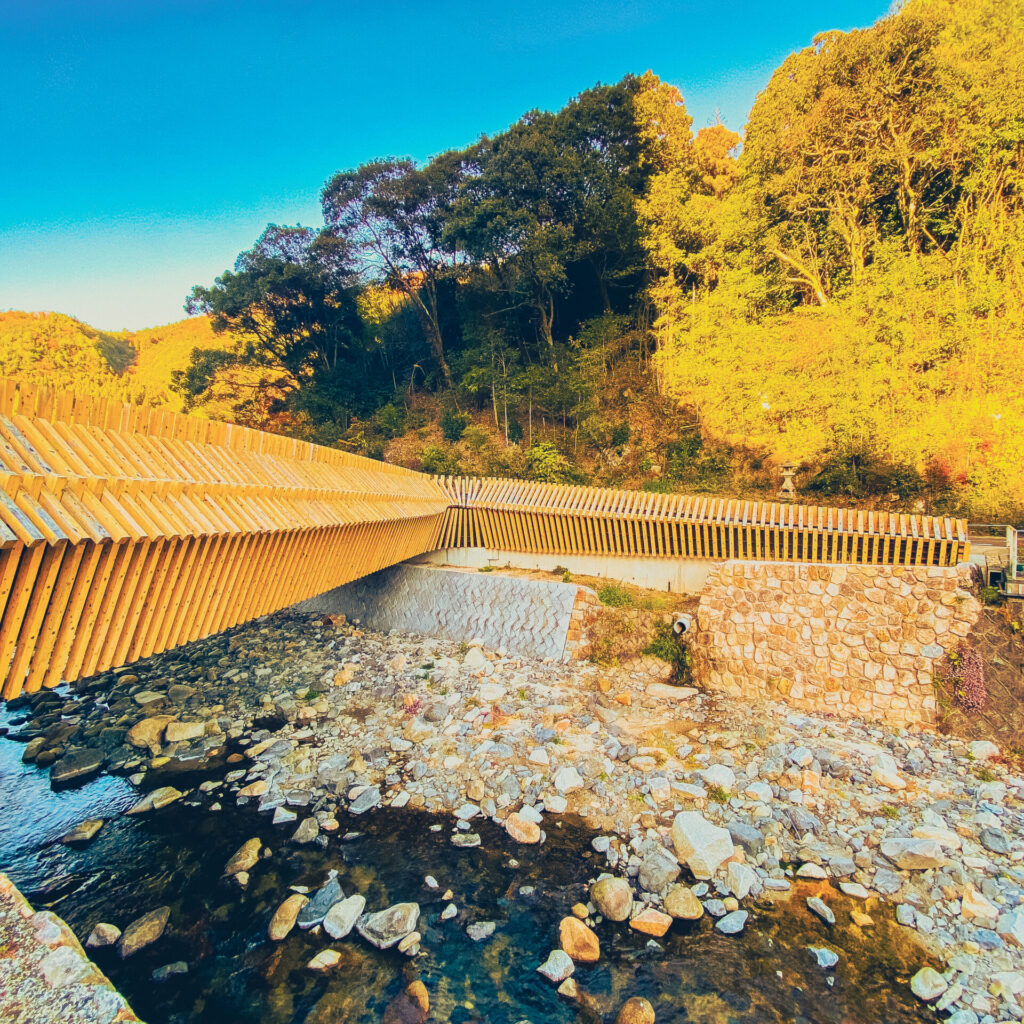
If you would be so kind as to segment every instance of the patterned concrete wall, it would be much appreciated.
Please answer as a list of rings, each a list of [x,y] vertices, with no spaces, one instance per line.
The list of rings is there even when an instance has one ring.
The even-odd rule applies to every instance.
[[[455,569],[404,565],[393,566],[296,605],[300,611],[341,613],[374,629],[412,632],[459,641],[480,640],[484,646],[519,656],[560,659],[572,657],[584,640],[588,616],[598,603],[593,591],[577,585]]]
[[[970,591],[970,567],[830,565],[730,561],[714,569],[701,596],[694,639],[695,677],[709,688],[745,698],[772,697],[809,711],[867,716],[905,725],[934,723],[936,707],[933,674],[938,661],[968,635],[982,608]]]

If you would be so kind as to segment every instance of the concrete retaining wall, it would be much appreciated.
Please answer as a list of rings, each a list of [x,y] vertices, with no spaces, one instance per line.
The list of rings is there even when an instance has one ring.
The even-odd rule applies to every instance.
[[[448,548],[416,558],[414,562],[478,568],[489,565],[549,571],[560,565],[576,575],[600,577],[633,584],[645,588],[680,594],[695,594],[701,591],[712,568],[722,563],[713,560],[611,555],[589,555],[529,553],[483,548]]]
[[[777,697],[800,709],[879,718],[891,724],[934,724],[936,705],[932,674],[938,661],[968,635],[982,608],[970,590],[970,567],[964,564],[955,568],[746,562],[730,561],[713,570],[701,596],[694,639],[695,678],[709,688],[748,698]]]
[[[486,647],[519,656],[560,659],[575,657],[583,645],[589,616],[598,603],[593,590],[576,585],[459,569],[403,564],[373,574],[294,606],[301,611],[340,613],[375,630],[401,630],[457,641],[480,640]]]

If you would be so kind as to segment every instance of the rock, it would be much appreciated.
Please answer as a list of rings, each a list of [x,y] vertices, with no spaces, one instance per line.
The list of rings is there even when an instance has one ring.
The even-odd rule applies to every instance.
[[[485,922],[475,922],[466,927],[466,933],[469,938],[476,942],[482,941],[492,936],[497,925],[492,921]]]
[[[564,766],[555,773],[553,780],[553,784],[558,792],[563,795],[576,790],[583,788],[584,781],[575,767],[571,766]]]
[[[587,926],[576,918],[571,916],[563,917],[559,926],[560,946],[574,962],[582,962],[587,963],[596,962],[600,956],[600,947],[597,935]]]
[[[931,967],[926,966],[918,971],[911,979],[910,984],[911,989],[915,996],[925,1002],[932,1002],[938,999],[949,987],[943,976]]]
[[[945,850],[960,850],[962,843],[960,837],[950,829],[937,826],[920,826],[913,829],[912,834],[913,838],[927,839],[935,841]]]
[[[418,744],[434,735],[435,730],[432,725],[419,718],[414,718],[406,727],[403,733],[403,737],[414,744]]]
[[[693,687],[668,684],[655,682],[650,684],[646,688],[646,693],[650,696],[657,698],[675,701],[684,700],[697,694],[697,689]]]
[[[457,847],[462,848],[472,848],[481,846],[481,839],[478,833],[472,833],[460,832],[453,835],[450,842]]]
[[[672,789],[669,780],[663,777],[651,777],[648,782],[648,790],[652,799],[659,804],[664,803],[672,798]]]
[[[909,838],[892,838],[881,841],[880,850],[883,855],[902,869],[913,870],[925,870],[945,865],[947,860],[939,843],[932,839]]]
[[[707,788],[719,788],[730,794],[736,785],[736,775],[727,765],[716,764],[698,773]]]
[[[92,970],[88,960],[71,946],[58,945],[39,960],[35,968],[48,988],[62,990],[74,985],[78,982],[84,982]],[[17,1020],[28,1019],[19,1013]],[[5,998],[5,1006],[10,1002]],[[5,1012],[5,1018],[9,1017],[9,1013]],[[6,986],[3,994],[7,996]]]
[[[355,894],[334,904],[327,913],[322,922],[324,929],[332,939],[341,939],[348,935],[365,909],[365,897],[359,894]]]
[[[551,794],[544,797],[544,807],[546,811],[552,814],[564,814],[568,805],[566,798],[561,795]]]
[[[737,910],[727,914],[716,922],[715,929],[724,934],[736,934],[742,931],[745,925],[748,915],[747,911]]]
[[[159,715],[142,719],[130,728],[126,735],[127,742],[135,748],[148,748],[152,754],[158,753],[161,745],[161,740],[168,724],[174,720],[174,716],[166,715]]]
[[[615,1024],[655,1024],[655,1013],[652,1005],[647,999],[640,997],[632,997],[621,1007],[615,1019]]]
[[[168,743],[184,742],[202,738],[205,734],[205,724],[201,722],[180,722],[171,720],[167,724],[164,731],[164,740]]]
[[[972,887],[968,887],[961,899],[961,915],[968,920],[996,921],[999,915],[995,906],[984,896]]]
[[[295,893],[286,898],[278,907],[268,925],[268,936],[272,942],[282,941],[291,932],[295,925],[300,912],[309,899],[303,894]]]
[[[1009,840],[1004,830],[989,826],[982,829],[979,835],[979,841],[985,849],[997,855],[1008,856],[1011,849]]]
[[[388,668],[394,672],[400,672],[404,670],[408,663],[407,655],[400,653],[391,658],[388,664]]]
[[[138,706],[144,709],[154,707],[164,702],[166,698],[164,694],[154,691],[143,690],[133,695],[133,699]]]
[[[381,800],[381,793],[379,788],[375,786],[371,786],[366,788],[356,796],[349,806],[349,812],[356,815],[367,812],[377,806]]]
[[[504,826],[509,836],[517,842],[525,844],[535,844],[540,842],[541,836],[541,830],[538,824],[523,817],[517,813],[511,813],[505,821]]]
[[[709,822],[698,811],[677,813],[672,826],[671,836],[679,860],[686,864],[697,879],[710,879],[721,864],[733,855],[734,849],[731,837],[728,831]]]
[[[545,749],[541,747],[535,747],[530,753],[528,759],[530,763],[547,767],[550,763],[550,759]]]
[[[764,836],[756,827],[742,822],[729,823],[728,829],[731,838],[736,846],[743,848],[748,854],[755,855],[761,852],[764,848]]]
[[[382,911],[362,916],[356,923],[356,929],[361,936],[377,948],[386,949],[396,944],[403,938],[415,930],[420,914],[420,908],[417,903],[407,902],[394,905]]]
[[[188,973],[188,964],[183,961],[176,961],[160,967],[153,971],[151,976],[153,981],[163,983],[172,977],[184,975]]]
[[[579,992],[578,987],[572,978],[568,978],[559,985],[557,989],[558,994],[567,999],[575,1001],[579,996]]]
[[[93,948],[100,948],[109,946],[115,944],[121,936],[121,930],[112,924],[106,923],[98,923],[91,931],[85,943],[86,947]]]
[[[391,1001],[385,1009],[383,1016],[383,1024],[423,1024],[427,1019],[430,1007],[428,992],[423,982],[417,979],[409,983],[402,992]]]
[[[141,949],[151,944],[161,937],[169,920],[170,907],[164,906],[147,913],[131,922],[125,929],[120,938],[118,949],[120,957],[124,959],[132,955]]]
[[[834,925],[836,920],[833,912],[824,902],[820,897],[808,897],[806,902],[809,909],[829,925]]]
[[[608,877],[599,880],[591,887],[590,898],[592,902],[602,916],[614,922],[620,922],[628,919],[633,907],[633,895],[629,884],[624,878]]]
[[[1024,909],[1016,909],[1002,914],[998,919],[996,927],[997,934],[1009,945],[1019,947],[1024,947]]]
[[[83,845],[90,842],[104,824],[104,819],[86,819],[62,837],[61,842],[66,845]]]
[[[839,963],[839,955],[832,950],[824,947],[809,946],[808,949],[815,958],[818,966],[824,969],[832,969]]]
[[[687,920],[696,920],[703,916],[704,910],[703,906],[698,898],[688,886],[683,884],[677,884],[670,887],[664,898],[664,908],[672,917]]]
[[[319,834],[319,825],[315,817],[311,816],[304,819],[290,838],[291,843],[299,845],[306,845],[313,842]]]
[[[315,955],[307,964],[308,969],[319,971],[324,971],[334,968],[341,961],[341,955],[338,951],[328,948]]]
[[[131,815],[145,813],[160,809],[180,799],[184,794],[172,786],[164,786],[152,791],[125,813]]]
[[[992,742],[985,740],[976,740],[968,744],[968,749],[972,758],[979,761],[986,761],[999,756],[999,748]]]
[[[629,923],[631,928],[638,932],[658,938],[662,937],[668,930],[672,922],[672,917],[653,908],[647,908],[631,919]]]
[[[757,874],[750,867],[745,864],[730,862],[727,867],[726,882],[734,897],[739,900],[744,899],[758,882]]]
[[[225,877],[236,875],[241,872],[251,870],[258,862],[262,843],[259,838],[255,837],[246,841],[229,860],[223,871]]]
[[[311,895],[301,909],[297,921],[299,927],[305,931],[323,922],[328,912],[338,903],[344,899],[344,894],[336,876],[336,872],[331,871],[328,881]]]
[[[545,963],[538,967],[537,971],[554,983],[560,983],[573,974],[575,967],[573,961],[563,949],[556,949],[551,951]]]
[[[78,779],[83,779],[99,771],[103,764],[103,756],[101,752],[91,749],[85,749],[68,754],[52,765],[50,778],[53,784],[62,784]]]
[[[637,878],[642,888],[648,892],[661,893],[677,878],[680,872],[680,866],[676,857],[659,844],[653,842],[642,859]]]
[[[488,660],[480,647],[471,647],[467,652],[463,659],[463,666],[470,670],[478,670],[483,668],[488,665]]]
[[[419,947],[423,937],[419,931],[413,931],[401,939],[396,948],[399,953],[412,957],[416,956],[419,951]]]
[[[875,782],[883,787],[893,791],[897,791],[905,789],[907,785],[906,781],[900,776],[896,770],[881,766],[876,765],[872,770],[872,777]]]
[[[259,779],[243,787],[238,790],[237,796],[241,798],[251,798],[263,796],[267,791],[268,785],[265,779]]]
[[[870,893],[864,886],[859,883],[851,882],[840,882],[839,887],[843,894],[855,898],[865,900],[870,899]]]
[[[818,880],[825,880],[828,876],[827,872],[819,865],[812,862],[808,862],[801,865],[796,873],[797,877]]]

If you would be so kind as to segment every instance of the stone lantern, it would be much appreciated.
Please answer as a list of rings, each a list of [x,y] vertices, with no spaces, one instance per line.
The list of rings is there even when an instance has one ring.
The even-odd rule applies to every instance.
[[[796,499],[797,493],[793,478],[798,468],[798,463],[790,461],[786,461],[781,464],[780,468],[782,475],[782,481],[778,497],[787,501],[792,501]]]

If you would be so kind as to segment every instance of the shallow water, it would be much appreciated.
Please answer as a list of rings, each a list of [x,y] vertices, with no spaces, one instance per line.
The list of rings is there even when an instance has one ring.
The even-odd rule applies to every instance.
[[[324,847],[291,847],[266,815],[233,806],[218,812],[176,804],[147,817],[113,817],[133,802],[133,788],[124,780],[103,775],[78,788],[52,792],[47,772],[21,763],[21,745],[5,737],[0,740],[0,863],[37,908],[49,907],[65,918],[83,940],[99,920],[123,927],[137,916],[166,903],[172,920],[163,938],[124,962],[111,950],[94,951],[96,961],[149,1024],[256,1024],[359,1024],[382,1021],[385,1007],[407,982],[419,976],[430,992],[432,1021],[511,1023],[611,1020],[624,999],[643,994],[654,1004],[658,1022],[858,1024],[931,1020],[910,994],[905,981],[927,958],[903,936],[888,908],[872,907],[877,926],[864,934],[849,922],[850,902],[822,882],[802,886],[787,903],[758,905],[741,937],[714,933],[707,918],[695,924],[677,921],[658,949],[621,924],[601,923],[602,961],[591,967],[578,967],[574,977],[586,997],[583,1005],[567,1002],[534,970],[557,942],[557,924],[604,865],[588,846],[592,835],[578,819],[549,829],[542,848],[518,847],[488,821],[481,824],[482,848],[462,850],[450,846],[451,822],[406,809],[341,819],[341,829]],[[338,942],[297,930],[279,945],[266,940],[266,924],[291,885],[317,886],[336,868],[345,893],[362,892],[370,910],[408,899],[422,904],[423,955],[413,960],[393,951],[379,952],[353,936]],[[256,867],[246,892],[219,881],[224,865],[240,844],[258,834],[274,853]],[[84,817],[112,817],[86,849],[70,849],[56,840]],[[804,896],[820,892],[834,909],[839,923],[830,929],[805,909]],[[330,944],[344,955],[339,967],[325,975],[306,969],[307,960]],[[834,972],[819,969],[807,945],[827,945],[842,955]],[[188,962],[189,973],[158,984],[151,979],[153,969],[179,959]],[[467,923],[495,920],[495,936],[478,944],[465,935]],[[438,922],[444,889],[451,888],[460,913],[454,921]],[[337,838],[350,829],[364,834],[348,843]],[[437,877],[439,890],[425,888],[426,874]],[[3,711],[0,726],[14,717]]]

